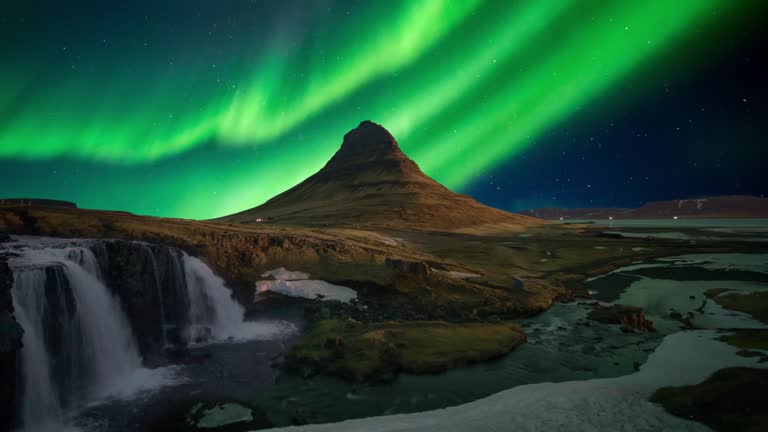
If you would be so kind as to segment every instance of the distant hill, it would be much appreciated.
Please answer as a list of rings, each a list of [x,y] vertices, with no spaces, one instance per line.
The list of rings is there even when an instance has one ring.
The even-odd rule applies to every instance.
[[[370,121],[363,121],[359,126],[346,134],[340,149],[322,169],[304,181],[260,206],[219,219],[231,222],[251,222],[266,221],[283,224],[307,226],[352,226],[357,225],[438,229],[457,229],[486,226],[514,229],[544,223],[539,220],[485,206],[468,196],[454,193],[423,173],[417,165],[401,151],[396,141],[386,129]]]
[[[543,219],[556,220],[560,218],[573,219],[607,219],[631,211],[631,209],[619,208],[541,208],[522,211],[519,213],[526,215]]]
[[[658,201],[650,202],[636,209],[610,208],[587,208],[581,209],[545,208],[522,211],[521,214],[546,219],[555,220],[560,218],[571,219],[606,219],[610,217],[617,219],[643,219],[680,217],[681,218],[768,218],[768,198],[740,195],[721,196],[693,199]]]
[[[56,207],[77,208],[77,205],[73,202],[58,200],[34,198],[8,198],[6,199],[0,198],[0,206],[12,206],[16,207],[21,206],[39,206]]]

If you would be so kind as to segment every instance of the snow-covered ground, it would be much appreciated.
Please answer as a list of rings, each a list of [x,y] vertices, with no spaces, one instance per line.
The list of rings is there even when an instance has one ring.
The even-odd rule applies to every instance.
[[[451,277],[459,279],[466,279],[478,277],[481,275],[477,274],[471,273],[466,272],[452,271],[437,270],[437,272],[445,275]]]
[[[732,241],[736,240],[743,241],[748,241],[763,242],[768,241],[768,238],[763,235],[765,233],[754,233],[762,235],[757,237],[728,237],[714,236],[692,233],[685,233],[673,231],[657,232],[631,231],[605,231],[605,234],[617,234],[627,238],[652,238],[678,240],[698,240],[721,241]]]
[[[711,270],[740,270],[764,273],[768,273],[768,254],[721,253],[723,254],[692,254],[666,258],[661,258],[657,260],[677,266],[691,266],[702,267]]]
[[[735,281],[678,281],[658,279],[644,278],[631,284],[615,303],[641,307],[654,323],[659,330],[676,331],[680,325],[679,321],[670,318],[670,312],[674,310],[684,316],[692,314],[691,322],[698,328],[716,329],[725,328],[766,328],[767,326],[744,313],[724,309],[714,301],[709,301],[702,307],[706,298],[704,293],[711,289],[726,288],[730,291],[749,293],[768,291],[768,284],[755,282]]]
[[[357,298],[357,293],[352,289],[344,286],[336,285],[320,280],[310,280],[308,274],[300,272],[293,272],[281,267],[280,268],[268,271],[262,274],[262,277],[272,276],[275,280],[264,280],[256,282],[255,300],[258,301],[259,294],[266,291],[276,292],[287,296],[311,299],[321,298],[323,300],[335,300],[343,302],[349,302],[353,299]]]
[[[688,385],[700,382],[721,368],[739,366],[766,367],[753,358],[741,357],[735,354],[737,349],[715,339],[719,333],[705,330],[682,332],[668,335],[637,373],[616,378],[526,385],[513,388],[474,402],[450,408],[420,413],[353,420],[333,424],[283,428],[274,430],[313,432],[413,432],[430,431],[453,432],[478,431],[654,431],[663,430],[686,431],[708,431],[706,426],[667,414],[661,407],[647,400],[660,387]]]
[[[586,282],[590,282],[614,274],[621,274],[637,270],[652,268],[698,267],[710,270],[720,271],[737,270],[761,273],[768,273],[768,254],[720,253],[722,254],[692,254],[663,258],[659,258],[652,262],[637,261],[629,265],[618,268],[610,272],[606,273],[587,279]]]
[[[309,274],[297,271],[290,271],[283,267],[267,271],[261,274],[261,277],[266,278],[272,276],[276,280],[304,280],[309,279]]]
[[[764,228],[768,228],[768,219],[755,218],[743,219],[726,218],[712,219],[686,218],[681,218],[675,219],[671,217],[663,219],[575,219],[563,221],[569,223],[590,223],[608,226],[612,225],[618,228],[671,228],[675,227],[682,228],[694,228],[712,230],[712,228],[731,230],[759,230]]]

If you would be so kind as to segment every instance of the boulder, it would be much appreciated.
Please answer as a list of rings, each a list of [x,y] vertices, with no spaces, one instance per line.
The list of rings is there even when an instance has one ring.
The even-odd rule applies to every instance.
[[[416,275],[422,277],[426,277],[431,274],[431,270],[430,266],[423,262],[417,261],[411,261],[387,258],[385,263],[388,268],[392,269],[401,274]]]
[[[616,324],[620,325],[623,331],[635,331],[654,332],[655,330],[652,322],[645,317],[642,309],[638,307],[618,304],[610,305],[604,305],[597,303],[592,311],[589,312],[588,317],[591,320],[608,324]]]

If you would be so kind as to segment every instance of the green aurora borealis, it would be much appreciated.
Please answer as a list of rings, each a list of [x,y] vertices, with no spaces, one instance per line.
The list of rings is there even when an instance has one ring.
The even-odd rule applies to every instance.
[[[319,170],[338,147],[344,133],[366,118],[386,126],[424,171],[450,188],[460,190],[477,176],[511,158],[577,111],[600,108],[594,104],[610,92],[630,100],[651,77],[638,72],[650,62],[674,58],[684,63],[709,55],[706,50],[670,56],[676,45],[703,32],[728,32],[744,11],[725,0],[566,1],[562,0],[502,1],[416,0],[412,1],[290,2],[280,6],[263,2],[183,2],[184,10],[175,15],[173,6],[141,2],[60,18],[60,9],[36,20],[23,5],[5,16],[6,27],[0,48],[12,58],[0,70],[0,158],[19,167],[12,180],[4,176],[0,196],[46,196],[77,201],[81,207],[116,209],[163,216],[209,218],[253,207]],[[67,161],[66,176],[59,178],[52,161]],[[40,180],[43,167],[50,175]]]

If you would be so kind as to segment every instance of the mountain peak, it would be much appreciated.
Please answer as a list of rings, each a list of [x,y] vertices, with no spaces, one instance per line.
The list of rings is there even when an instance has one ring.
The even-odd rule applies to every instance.
[[[345,134],[341,147],[338,153],[348,153],[356,155],[365,155],[370,158],[376,156],[398,155],[402,154],[398,144],[389,131],[382,126],[369,120],[363,120],[356,128],[351,130]]]
[[[341,147],[329,161],[321,172],[321,176],[330,176],[339,179],[350,180],[373,173],[387,172],[391,175],[402,176],[414,176],[427,178],[413,161],[400,150],[398,143],[386,128],[369,120],[364,120],[356,127],[345,134]]]
[[[499,224],[516,228],[537,223],[533,219],[508,213],[482,205],[470,197],[453,193],[421,171],[416,163],[401,151],[395,138],[381,125],[366,120],[345,134],[340,148],[322,169],[299,184],[258,207],[221,219],[232,222],[268,221],[287,224],[311,226],[348,225],[364,225],[455,229],[460,227]]]

